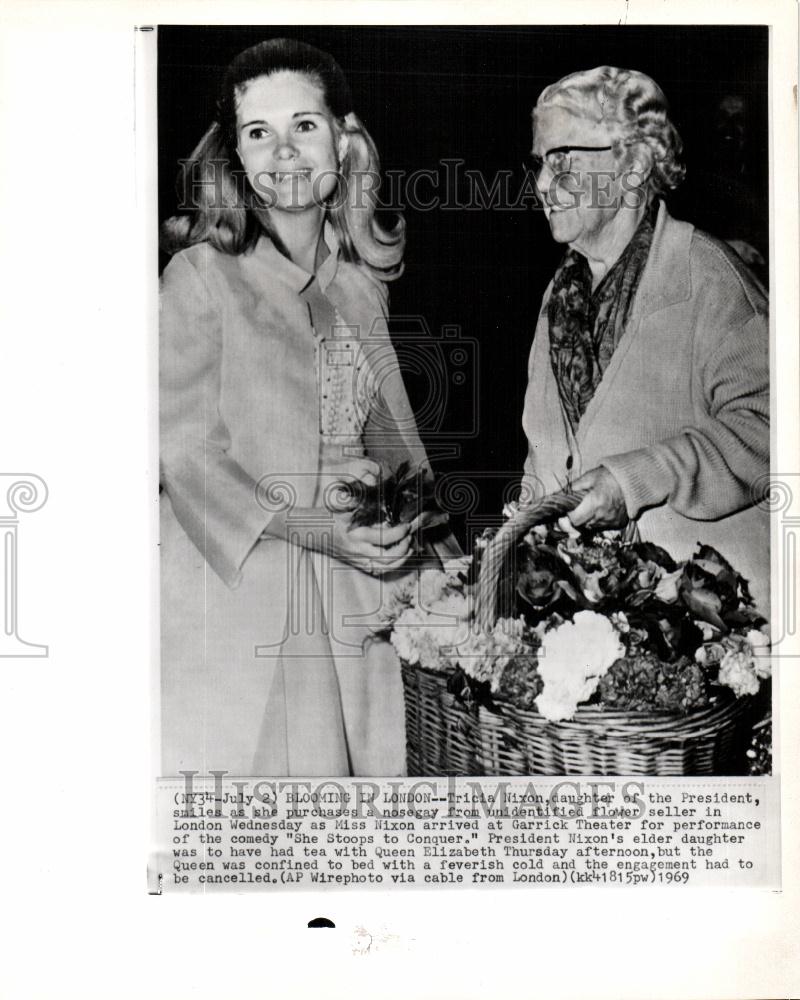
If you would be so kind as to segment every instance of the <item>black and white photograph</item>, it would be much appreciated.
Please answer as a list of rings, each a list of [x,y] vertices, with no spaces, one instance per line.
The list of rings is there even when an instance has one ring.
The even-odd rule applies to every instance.
[[[13,1000],[203,1000],[211,997],[610,1000],[787,1000],[800,995],[799,904],[800,616],[800,193],[798,4],[793,0],[735,0],[717,8],[691,0],[457,0],[138,1],[7,0],[0,14],[0,204],[3,460],[0,470],[0,743],[4,756],[1,886],[6,912],[0,994]]]
[[[160,258],[161,772],[272,776],[579,775],[749,775],[771,769],[769,288],[770,266],[768,31],[764,26],[486,27],[159,27],[157,43]]]

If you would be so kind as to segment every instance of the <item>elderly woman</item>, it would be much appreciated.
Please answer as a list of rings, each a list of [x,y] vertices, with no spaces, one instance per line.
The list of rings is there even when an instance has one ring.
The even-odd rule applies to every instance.
[[[662,197],[682,181],[681,140],[669,118],[665,97],[655,82],[641,72],[602,67],[569,75],[542,92],[533,113],[533,164],[552,238],[568,247],[543,300],[531,355],[523,422],[529,445],[525,469],[529,489],[549,492],[567,484],[587,494],[571,515],[572,523],[598,529],[619,528],[635,521],[642,538],[664,546],[676,558],[687,558],[699,540],[719,548],[750,583],[757,605],[767,614],[769,591],[769,519],[757,504],[769,473],[769,380],[767,303],[761,288],[738,257],[722,243],[669,215]]]

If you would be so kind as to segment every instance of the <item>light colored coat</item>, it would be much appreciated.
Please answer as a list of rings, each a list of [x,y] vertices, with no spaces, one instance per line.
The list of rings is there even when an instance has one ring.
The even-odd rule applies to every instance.
[[[524,474],[529,486],[541,496],[599,465],[605,466],[619,482],[630,518],[637,519],[641,536],[664,547],[677,559],[690,557],[698,541],[715,546],[749,582],[760,610],[769,614],[769,514],[753,501],[765,487],[770,467],[768,306],[760,287],[731,249],[687,223],[673,220],[661,203],[652,244],[626,330],[573,436],[564,412],[550,362],[547,309],[552,283],[545,293],[530,357],[523,425],[529,444]]]
[[[264,741],[265,710],[282,644],[288,635],[287,614],[307,552],[276,538],[258,541],[283,497],[302,508],[312,507],[317,495],[321,444],[314,336],[308,304],[301,293],[311,278],[263,237],[252,252],[232,257],[201,243],[175,255],[163,274],[161,302],[161,461],[163,492],[161,504],[162,654],[162,769],[165,774],[214,768],[240,774],[258,773],[257,746]],[[379,373],[381,404],[371,416],[364,433],[367,455],[395,466],[402,460],[426,461],[385,321],[387,290],[363,269],[340,260],[332,230],[325,228],[331,252],[317,272],[316,284],[360,340],[373,371]],[[350,655],[359,655],[369,613],[380,607],[385,583],[329,559],[324,568],[336,604],[325,608],[333,646]],[[309,744],[324,737],[325,693],[298,691],[320,716],[320,731],[299,734]],[[402,733],[402,695],[398,669],[392,710]]]

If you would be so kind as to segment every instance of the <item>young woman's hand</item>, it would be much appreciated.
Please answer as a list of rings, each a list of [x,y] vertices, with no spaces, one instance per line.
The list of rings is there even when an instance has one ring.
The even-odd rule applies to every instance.
[[[357,483],[362,483],[367,486],[374,486],[380,478],[381,470],[377,463],[366,457],[348,458],[329,463],[319,472],[324,506],[332,511],[347,511],[353,504],[353,486]]]
[[[332,531],[322,532],[319,548],[336,558],[375,576],[380,576],[400,569],[413,552],[413,533],[408,524],[352,527],[348,511],[332,514],[333,524]]]
[[[352,513],[345,511],[337,512],[317,508],[293,511],[290,519],[283,510],[273,515],[261,538],[268,539],[274,537],[324,553],[373,575],[378,576],[399,570],[414,551],[414,532],[410,524],[367,526],[352,526]]]
[[[397,571],[415,551],[414,541],[417,527],[413,524],[358,526],[352,524],[353,492],[346,487],[358,481],[371,486],[378,482],[381,470],[379,465],[366,457],[360,457],[329,464],[322,471],[322,507],[314,509],[294,509],[275,513],[264,530],[264,538],[275,537],[325,553],[375,576]]]

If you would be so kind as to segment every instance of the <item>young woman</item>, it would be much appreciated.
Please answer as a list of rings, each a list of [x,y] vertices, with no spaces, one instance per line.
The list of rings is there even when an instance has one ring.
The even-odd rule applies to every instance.
[[[426,461],[386,327],[387,282],[401,274],[404,243],[402,223],[389,233],[374,218],[378,159],[373,142],[354,112],[343,72],[329,55],[299,42],[276,38],[237,55],[225,74],[218,116],[182,170],[188,206],[164,226],[164,243],[175,254],[163,274],[161,315],[162,597],[162,768],[167,775],[186,769],[269,775],[397,775],[405,772],[403,709],[399,664],[390,645],[372,639],[387,583],[408,570],[414,542],[408,525],[355,527],[341,497],[342,480],[375,480],[378,458],[394,468],[404,459],[420,465]]]

